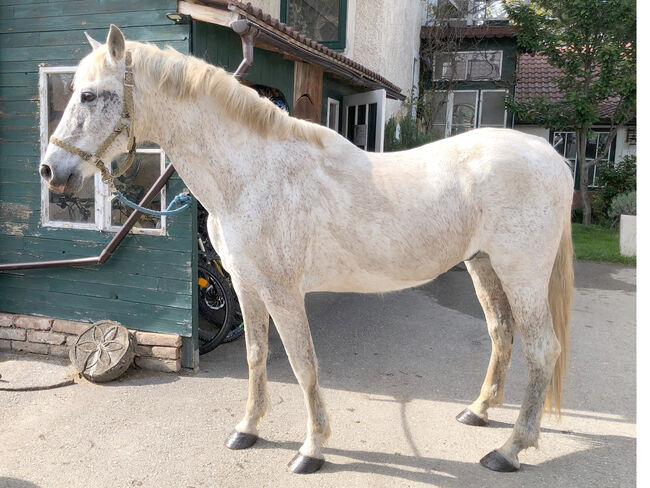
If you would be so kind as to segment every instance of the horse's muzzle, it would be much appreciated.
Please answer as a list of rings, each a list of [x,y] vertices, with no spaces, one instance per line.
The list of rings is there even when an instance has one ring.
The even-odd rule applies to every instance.
[[[41,176],[50,189],[58,193],[73,194],[77,192],[81,188],[83,181],[82,175],[76,171],[57,171],[50,165],[45,162],[40,165],[39,171]]]

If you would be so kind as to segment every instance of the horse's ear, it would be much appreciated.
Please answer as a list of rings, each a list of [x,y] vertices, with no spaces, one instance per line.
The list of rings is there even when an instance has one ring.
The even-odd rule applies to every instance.
[[[88,41],[93,49],[94,50],[101,46],[101,43],[98,41],[92,38],[88,33],[84,31],[84,35],[85,35]]]
[[[118,27],[111,23],[109,33],[107,39],[107,46],[110,59],[115,63],[117,63],[123,59],[125,52],[125,39],[123,34]]]

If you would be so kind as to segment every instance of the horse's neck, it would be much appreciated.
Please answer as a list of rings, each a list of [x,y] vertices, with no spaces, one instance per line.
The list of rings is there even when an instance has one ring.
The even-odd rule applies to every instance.
[[[168,94],[155,89],[148,89],[154,85],[145,81],[139,85],[135,98],[136,112],[135,126],[137,139],[151,141],[161,146],[190,190],[200,198],[208,193],[213,195],[220,207],[224,205],[223,199],[228,197],[223,192],[238,185],[237,181],[246,170],[247,159],[246,154],[262,146],[262,138],[221,115],[217,101],[209,100],[206,96],[195,99],[179,100]],[[205,191],[207,184],[211,185],[210,192]]]

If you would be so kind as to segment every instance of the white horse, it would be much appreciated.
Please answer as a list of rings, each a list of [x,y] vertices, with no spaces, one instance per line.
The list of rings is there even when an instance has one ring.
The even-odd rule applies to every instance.
[[[123,120],[124,97],[134,99],[127,126],[106,148],[106,161],[125,150],[130,136],[158,143],[172,160],[184,182],[210,213],[209,236],[232,277],[244,316],[249,374],[249,394],[245,414],[226,443],[232,450],[250,447],[258,437],[258,424],[268,407],[266,370],[269,315],[272,316],[305,399],[308,415],[306,440],[289,466],[293,472],[315,472],[323,463],[322,446],[331,433],[317,378],[317,363],[304,305],[305,293],[319,291],[379,293],[415,286],[429,281],[464,260],[485,313],[493,350],[479,397],[456,418],[470,425],[485,425],[488,408],[500,403],[515,330],[521,335],[529,379],[520,412],[509,440],[480,461],[492,470],[509,471],[519,469],[518,452],[537,443],[544,402],[559,409],[562,376],[566,361],[573,272],[570,215],[573,187],[570,169],[544,139],[505,129],[480,129],[407,151],[394,153],[366,153],[338,134],[322,126],[294,119],[220,69],[193,57],[141,43],[126,42],[120,30],[112,25],[105,45],[91,39],[94,50],[80,62],[74,81],[74,93],[54,134],[65,146],[50,144],[41,162],[41,173],[51,188],[73,192],[98,168],[78,155],[95,152]],[[125,89],[125,73],[133,73],[134,87]]]

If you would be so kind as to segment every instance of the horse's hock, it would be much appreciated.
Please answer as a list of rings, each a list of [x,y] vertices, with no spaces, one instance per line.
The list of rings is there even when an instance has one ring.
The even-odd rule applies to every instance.
[[[0,351],[8,351],[51,356],[55,357],[68,358],[71,347],[79,342],[79,337],[87,332],[93,324],[75,321],[0,312]],[[143,369],[165,372],[178,372],[181,368],[181,350],[182,338],[176,334],[157,333],[129,330],[133,343],[134,361],[136,366]]]

